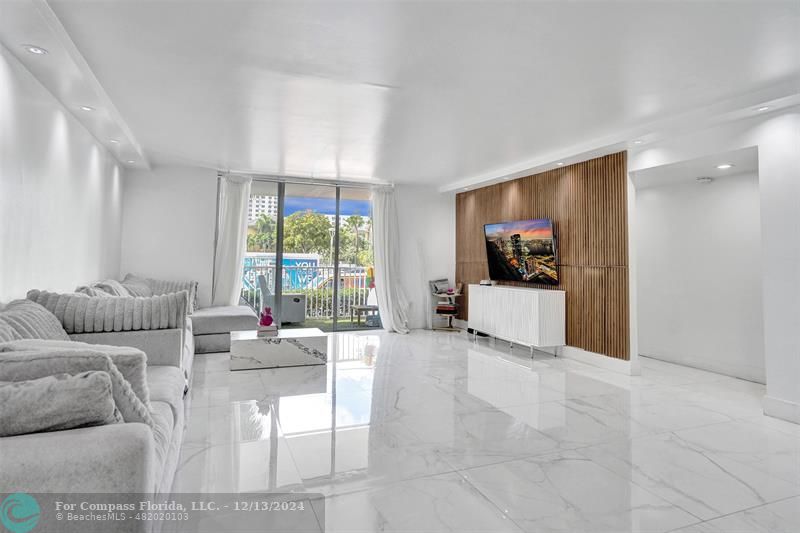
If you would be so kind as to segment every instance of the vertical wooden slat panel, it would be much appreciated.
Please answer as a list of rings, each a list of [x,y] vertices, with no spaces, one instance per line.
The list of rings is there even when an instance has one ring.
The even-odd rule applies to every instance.
[[[610,155],[546,172],[458,194],[456,198],[456,279],[466,286],[461,301],[459,318],[467,319],[468,292],[466,285],[489,277],[483,229],[483,224],[532,218],[550,218],[554,224],[558,240],[559,289],[566,290],[567,313],[566,344],[621,359],[629,359],[628,258],[627,210],[627,153],[620,152]],[[535,285],[542,288],[555,288],[547,285]],[[510,282],[528,287],[532,284]]]

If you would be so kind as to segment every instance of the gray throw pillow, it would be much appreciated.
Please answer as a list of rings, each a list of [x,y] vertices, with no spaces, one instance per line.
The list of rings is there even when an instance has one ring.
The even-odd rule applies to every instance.
[[[109,356],[114,364],[131,387],[143,404],[149,409],[150,403],[146,369],[147,356],[144,352],[136,348],[105,345],[98,345],[72,341],[25,339],[0,343],[0,352],[37,351],[55,352],[64,353],[67,357],[69,351],[78,350],[85,350],[102,352]]]
[[[38,303],[26,299],[11,301],[0,313],[0,336],[5,339],[9,335],[14,336],[18,339],[24,338],[60,340],[69,340],[69,336],[56,316]],[[6,340],[13,340],[12,337]]]
[[[111,378],[106,372],[90,371],[73,375],[61,374],[25,381],[4,384],[0,384],[0,437],[116,423],[123,421],[113,399]]]
[[[183,291],[166,293],[148,298],[130,297],[92,297],[77,293],[61,294],[33,289],[27,292],[27,299],[41,305],[53,314],[67,333],[86,333],[139,330],[181,328],[185,326],[188,313],[188,291]]]
[[[9,325],[3,322],[0,322],[0,342],[6,342],[20,339],[22,338],[16,330]]]
[[[153,422],[149,409],[139,398],[114,364],[109,356],[101,352],[88,350],[56,350],[50,351],[26,351],[0,352],[0,381],[14,382],[31,380],[62,373],[73,375],[89,371],[103,371],[108,373],[111,379],[114,401],[125,422],[141,422],[153,427]]]

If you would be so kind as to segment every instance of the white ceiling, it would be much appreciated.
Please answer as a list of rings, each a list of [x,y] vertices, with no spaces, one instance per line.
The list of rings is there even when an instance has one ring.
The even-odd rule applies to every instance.
[[[672,164],[653,167],[631,173],[635,188],[640,189],[694,182],[700,177],[709,177],[715,180],[743,174],[758,174],[758,151],[756,147],[750,147],[717,154],[708,155],[697,159],[683,161]],[[715,167],[722,164],[730,164],[733,168],[725,169],[719,169]]]
[[[455,186],[577,153],[647,135],[652,124],[729,100],[741,108],[800,92],[800,2],[491,2],[339,1],[55,0],[29,0],[50,8],[148,157],[156,163],[180,163],[299,176],[361,178]]]
[[[0,42],[63,104],[67,111],[71,113],[122,163],[130,167],[147,168],[149,164],[142,148],[118,111],[71,40],[58,19],[44,0],[0,0]],[[35,45],[47,51],[46,55],[31,55],[23,45]],[[94,111],[83,111],[80,106],[90,106]]]

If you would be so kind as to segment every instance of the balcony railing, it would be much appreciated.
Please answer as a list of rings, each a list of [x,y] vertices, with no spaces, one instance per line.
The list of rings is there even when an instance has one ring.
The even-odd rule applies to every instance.
[[[333,266],[284,266],[281,285],[283,294],[305,294],[305,319],[331,319],[334,315],[334,310],[338,308],[338,317],[349,317],[352,307],[358,305],[366,305],[369,293],[366,267],[339,266],[338,303],[334,304],[333,291],[335,270]],[[245,265],[243,269],[243,285],[241,295],[242,300],[258,312],[265,307],[257,280],[258,275],[265,275],[267,286],[274,291],[276,271],[274,265],[261,266]]]

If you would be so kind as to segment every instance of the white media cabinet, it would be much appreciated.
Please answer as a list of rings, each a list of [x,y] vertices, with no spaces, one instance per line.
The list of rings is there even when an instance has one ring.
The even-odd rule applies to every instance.
[[[484,333],[509,342],[530,347],[553,347],[565,345],[565,291],[496,285],[490,286],[470,284],[468,296],[468,325],[473,331]]]

